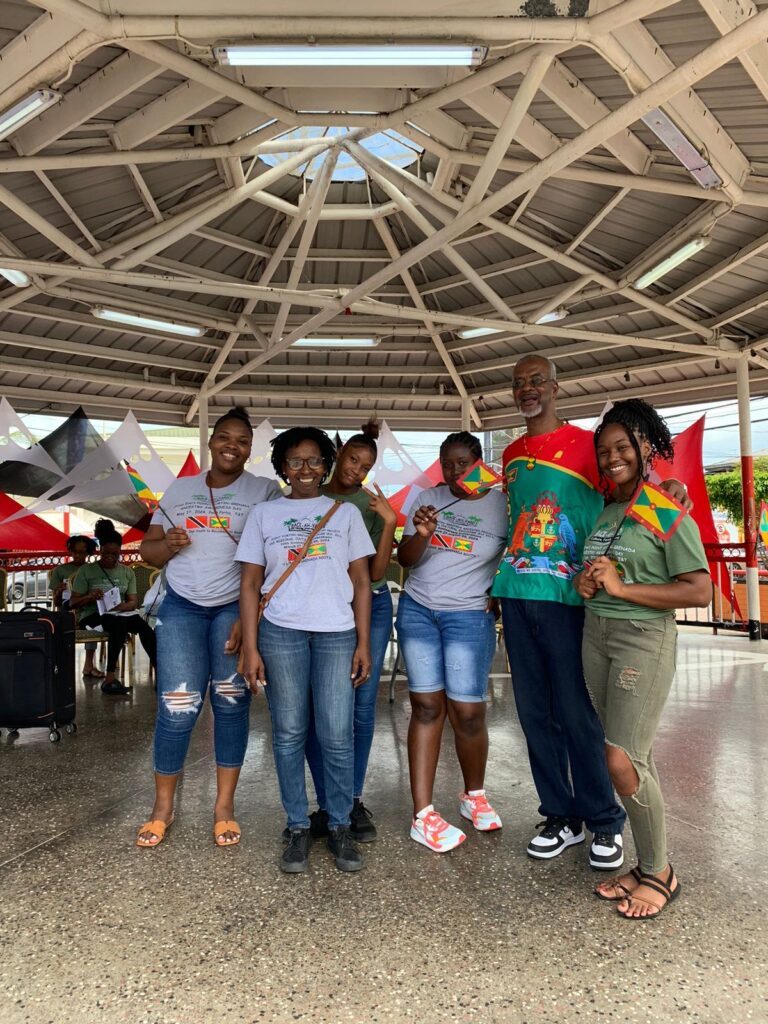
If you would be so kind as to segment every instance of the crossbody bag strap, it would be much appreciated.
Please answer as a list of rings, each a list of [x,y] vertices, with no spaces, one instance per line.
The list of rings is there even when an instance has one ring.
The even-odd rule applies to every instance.
[[[259,606],[259,613],[262,614],[267,605],[277,591],[305,557],[314,538],[324,527],[342,504],[340,501],[335,501],[333,505],[316,525],[307,538],[302,548],[295,559],[281,575],[267,594],[262,597]]]

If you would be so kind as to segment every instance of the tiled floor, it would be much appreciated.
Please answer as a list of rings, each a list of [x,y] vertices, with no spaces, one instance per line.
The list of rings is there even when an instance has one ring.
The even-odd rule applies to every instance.
[[[366,800],[374,811],[381,838],[365,848],[366,870],[354,876],[339,874],[323,844],[316,844],[306,876],[283,876],[277,868],[283,822],[272,763],[264,698],[253,703],[251,741],[236,810],[245,838],[235,850],[214,849],[210,832],[213,789],[210,718],[206,712],[194,737],[174,825],[159,850],[137,850],[133,832],[151,808],[150,750],[155,694],[140,680],[131,700],[106,699],[93,687],[79,687],[78,735],[53,746],[43,730],[0,739],[0,787],[3,825],[0,840],[0,1023],[191,1024],[214,1022],[530,1022],[735,1022],[768,1020],[765,835],[768,812],[768,649],[737,637],[713,638],[703,631],[682,636],[678,676],[655,750],[668,802],[671,851],[685,891],[680,900],[656,922],[625,922],[590,893],[595,877],[586,864],[586,846],[576,847],[551,863],[530,862],[524,851],[538,818],[525,750],[500,656],[494,669],[488,790],[506,825],[498,835],[473,835],[452,855],[435,856],[408,839],[409,805],[405,740],[409,710],[402,679],[391,707],[383,688]],[[460,777],[448,731],[435,801],[456,823]]]

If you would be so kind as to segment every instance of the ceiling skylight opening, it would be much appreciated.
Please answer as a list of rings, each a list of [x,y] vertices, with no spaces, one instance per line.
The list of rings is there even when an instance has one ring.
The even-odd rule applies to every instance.
[[[424,151],[422,147],[389,128],[360,140],[360,145],[374,155],[399,168],[406,168],[418,161]],[[300,126],[280,136],[284,140],[304,140],[309,144],[315,140],[339,137],[348,134],[348,127],[332,126]],[[335,164],[332,181],[364,181],[367,173],[352,155],[341,149]],[[327,153],[322,153],[290,172],[297,177],[305,177],[310,180],[314,178],[327,157]],[[276,166],[285,161],[290,154],[262,153],[259,158],[270,166]]]

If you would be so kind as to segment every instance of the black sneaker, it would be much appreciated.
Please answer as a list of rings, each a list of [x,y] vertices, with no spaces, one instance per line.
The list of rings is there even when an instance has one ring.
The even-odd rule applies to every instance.
[[[312,838],[323,838],[327,836],[329,832],[328,823],[328,815],[326,810],[320,808],[309,815],[310,823],[310,830]]]
[[[309,815],[310,824],[309,828],[312,839],[326,837],[328,834],[328,816],[325,810],[319,809]],[[287,825],[282,832],[282,838],[285,843],[290,842],[291,832],[290,828]]]
[[[334,856],[337,868],[342,871],[352,872],[361,870],[363,866],[363,859],[352,838],[348,827],[330,828],[327,840],[327,847]]]
[[[296,829],[290,831],[290,837],[287,845],[280,859],[279,864],[281,871],[288,873],[298,873],[306,871],[308,867],[308,855],[311,842],[310,829]]]
[[[589,856],[589,863],[592,868],[598,870],[613,870],[620,867],[623,863],[624,859],[622,834],[609,833],[594,833],[590,847]]]
[[[548,859],[556,857],[568,847],[583,842],[585,838],[581,822],[561,817],[550,817],[545,821],[539,823],[540,833],[533,838],[528,845],[527,850],[528,855],[537,859]]]
[[[363,804],[362,800],[355,798],[350,817],[350,831],[353,838],[357,842],[362,843],[373,842],[377,837],[377,831],[375,826],[372,821],[372,812]]]

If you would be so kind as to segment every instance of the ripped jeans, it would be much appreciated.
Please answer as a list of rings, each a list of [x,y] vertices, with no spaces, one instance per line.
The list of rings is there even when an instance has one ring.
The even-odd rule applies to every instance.
[[[629,818],[641,870],[654,873],[661,871],[668,863],[664,804],[652,751],[653,743],[663,709],[670,691],[676,668],[677,628],[672,614],[639,620],[616,619],[599,616],[587,609],[583,642],[583,663],[587,687],[605,731],[606,742],[623,750],[631,760],[639,779],[639,787],[632,796],[621,797]]]
[[[154,771],[163,775],[175,775],[181,772],[188,749],[192,731],[202,709],[210,681],[214,728],[214,748],[217,767],[241,768],[247,746],[251,693],[242,675],[237,672],[237,656],[224,653],[224,645],[239,614],[238,601],[215,607],[203,607],[187,600],[169,588],[159,610],[156,629],[157,647],[157,714],[154,739]]]

